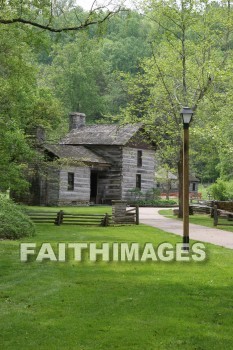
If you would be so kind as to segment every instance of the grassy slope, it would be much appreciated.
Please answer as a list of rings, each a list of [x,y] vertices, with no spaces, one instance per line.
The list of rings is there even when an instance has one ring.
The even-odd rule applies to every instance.
[[[208,349],[232,349],[233,303],[232,295],[233,273],[232,269],[233,259],[231,250],[208,245],[208,260],[204,263],[163,263],[159,262],[149,263],[92,263],[88,262],[78,263],[70,259],[67,263],[44,262],[20,263],[19,258],[19,241],[0,241],[0,280],[1,322],[0,342],[3,349],[39,349],[109,350],[114,349],[129,350]],[[102,242],[151,242],[155,245],[163,241],[177,242],[179,237],[145,226],[105,228],[65,226],[39,225],[36,238],[23,240],[40,243],[45,242],[77,242],[81,241]]]

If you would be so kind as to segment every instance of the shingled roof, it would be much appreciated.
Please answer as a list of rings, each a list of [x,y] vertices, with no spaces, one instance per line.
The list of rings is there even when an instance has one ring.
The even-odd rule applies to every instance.
[[[70,158],[76,161],[78,161],[86,163],[91,163],[105,165],[109,165],[109,163],[102,157],[96,154],[85,147],[83,146],[62,145],[56,144],[57,145],[51,144],[45,144],[43,148],[52,153],[59,158],[62,159],[66,158],[66,159]]]
[[[80,145],[125,145],[142,127],[141,122],[136,124],[128,124],[124,125],[110,124],[105,124],[89,125],[81,126],[77,129],[75,129],[68,133],[66,137],[61,141],[61,144]]]

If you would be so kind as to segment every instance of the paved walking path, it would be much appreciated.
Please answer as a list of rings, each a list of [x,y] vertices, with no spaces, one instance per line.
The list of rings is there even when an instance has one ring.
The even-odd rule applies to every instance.
[[[233,232],[226,231],[194,224],[190,224],[189,235],[191,239],[204,242],[212,243],[212,244],[228,248],[233,249]],[[167,218],[159,214],[158,211],[164,209],[169,209],[167,208],[140,208],[140,222],[160,229],[165,231],[171,233],[182,236],[183,234],[183,225],[182,221],[174,219]]]

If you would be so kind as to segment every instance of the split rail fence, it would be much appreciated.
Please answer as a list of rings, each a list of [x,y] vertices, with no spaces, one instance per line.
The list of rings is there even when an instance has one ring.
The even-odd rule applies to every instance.
[[[106,213],[107,214],[77,214],[67,213],[61,210],[58,212],[44,212],[40,211],[36,212],[36,211],[27,212],[27,214],[33,222],[38,223],[52,223],[58,226],[63,225],[79,225],[102,226],[109,226],[111,222],[112,218],[112,216]]]
[[[210,203],[209,201],[208,205],[190,205],[189,208],[189,215],[200,214],[210,214],[211,218],[213,218],[213,225],[215,226],[219,225],[226,226],[233,226],[233,206],[229,203],[224,203],[218,202],[218,204]],[[177,215],[179,211],[178,209],[174,209],[173,211],[174,215]],[[219,219],[225,219],[224,221]]]
[[[139,225],[139,207],[137,206],[135,207],[134,207],[130,209],[126,209],[126,217],[131,218],[131,223],[136,223],[134,224]]]
[[[214,221],[214,226],[220,225],[229,226],[233,226],[233,212],[228,211],[220,209],[218,209],[217,205],[214,205],[212,214]],[[227,219],[228,221],[228,223],[224,222],[220,222],[219,220],[220,218]]]

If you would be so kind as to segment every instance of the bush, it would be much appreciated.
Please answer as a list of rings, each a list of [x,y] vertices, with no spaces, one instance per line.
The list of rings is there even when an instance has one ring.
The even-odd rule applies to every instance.
[[[160,200],[161,194],[161,190],[158,188],[153,188],[149,190],[148,190],[146,194],[146,199],[149,200]]]
[[[233,200],[233,180],[229,181],[226,183],[227,188],[227,192],[229,200]]]
[[[231,180],[231,182],[227,182],[220,179],[217,179],[216,183],[215,183],[208,188],[208,191],[214,200],[224,201],[231,200],[233,199],[233,184]]]
[[[133,202],[134,201],[141,199],[139,198],[143,195],[143,191],[142,193],[139,188],[133,188],[127,191],[129,192]]]
[[[29,218],[20,208],[20,207],[15,204],[10,200],[4,197],[5,196],[0,196],[0,239],[18,239],[22,237],[27,237],[31,236],[35,234],[35,227],[33,223]]]
[[[177,202],[173,200],[159,199],[161,200],[137,200],[133,202],[129,203],[132,205],[146,206],[159,207],[177,205]]]

